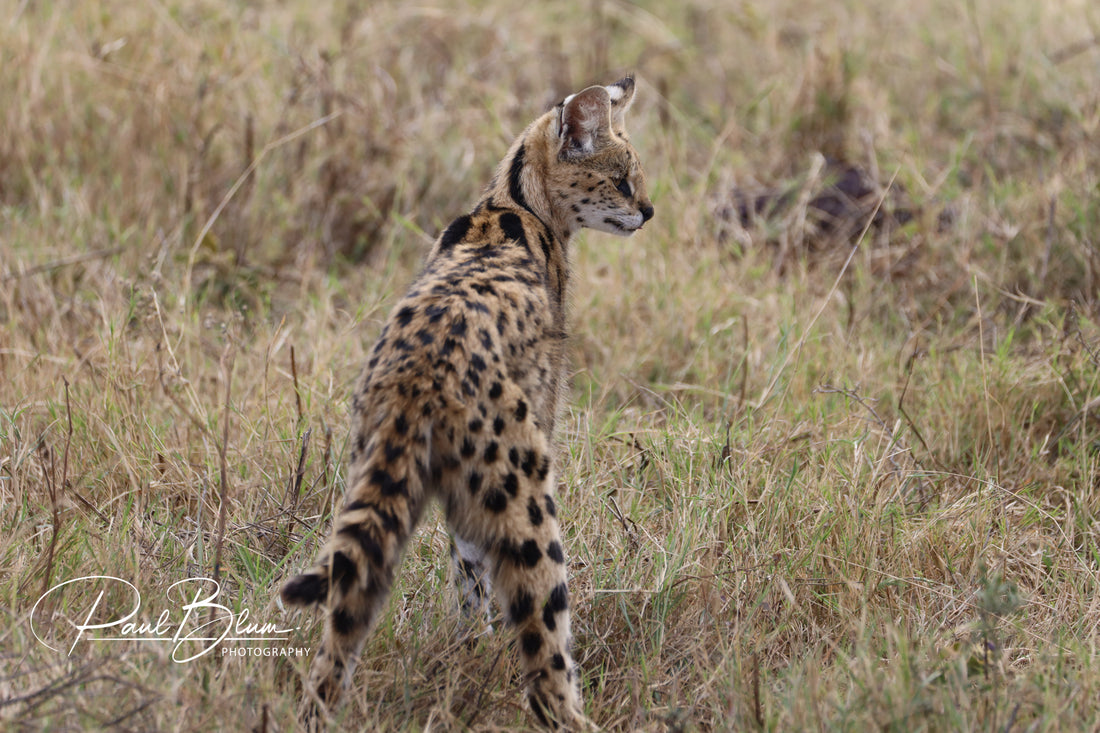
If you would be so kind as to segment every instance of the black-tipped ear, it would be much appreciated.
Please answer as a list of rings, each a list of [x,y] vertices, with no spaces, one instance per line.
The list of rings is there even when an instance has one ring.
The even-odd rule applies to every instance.
[[[609,126],[612,100],[607,87],[592,86],[566,99],[563,104],[559,136],[561,142],[560,155],[565,158],[579,158],[592,154],[597,148],[601,135],[606,135]]]
[[[281,595],[284,602],[294,605],[307,606],[326,601],[328,593],[328,578],[312,573],[308,573],[297,576],[286,583],[282,588]]]

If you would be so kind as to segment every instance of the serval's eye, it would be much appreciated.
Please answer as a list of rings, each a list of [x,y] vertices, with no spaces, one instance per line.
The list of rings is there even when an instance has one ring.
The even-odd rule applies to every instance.
[[[622,193],[624,197],[630,198],[632,195],[631,187],[626,178],[622,178],[616,185],[617,190]]]

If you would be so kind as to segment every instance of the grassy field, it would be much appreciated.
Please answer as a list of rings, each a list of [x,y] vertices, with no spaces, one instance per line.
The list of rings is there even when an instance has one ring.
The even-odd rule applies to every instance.
[[[657,217],[630,240],[584,233],[574,248],[572,379],[559,436],[560,498],[572,574],[575,643],[589,716],[607,730],[1100,730],[1100,7],[1087,1],[641,2],[410,4],[398,2],[25,1],[0,3],[0,726],[12,730],[291,730],[308,658],[208,654],[180,663],[203,645],[131,641],[119,626],[78,639],[72,625],[113,622],[134,606],[134,594],[115,580],[50,587],[91,575],[121,578],[142,594],[135,622],[183,624],[179,580],[217,577],[222,606],[292,632],[286,641],[233,644],[255,650],[315,647],[321,614],[285,611],[276,598],[281,579],[310,562],[343,491],[348,391],[382,321],[444,225],[470,207],[516,133],[561,96],[634,71],[640,88],[628,127],[646,165]],[[467,647],[457,640],[441,519],[432,511],[412,542],[390,607],[368,645],[341,723],[347,730],[513,730],[531,725],[504,633]],[[816,220],[840,164],[859,168],[872,193],[839,234]]]

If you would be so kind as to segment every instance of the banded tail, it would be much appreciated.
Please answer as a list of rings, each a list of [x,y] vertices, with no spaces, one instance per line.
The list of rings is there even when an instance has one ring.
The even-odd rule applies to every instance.
[[[366,438],[361,424],[355,441],[362,447],[363,459],[354,462],[346,502],[334,521],[333,530],[313,567],[285,583],[280,594],[287,604],[305,606],[324,604],[329,608],[323,640],[310,674],[311,685],[325,703],[332,704],[349,681],[363,644],[388,595],[404,546],[417,522],[425,498],[424,469],[427,463],[429,425],[427,418],[420,418],[422,424],[410,425],[405,414],[422,415],[424,411],[393,411],[370,431],[387,439]]]

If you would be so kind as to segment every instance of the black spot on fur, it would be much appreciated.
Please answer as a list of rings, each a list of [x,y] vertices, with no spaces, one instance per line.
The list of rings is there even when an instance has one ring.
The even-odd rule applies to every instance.
[[[557,653],[552,656],[551,661],[551,665],[553,669],[558,670],[564,670],[566,666],[564,657],[561,653]]]
[[[483,503],[486,509],[495,514],[499,514],[507,508],[508,498],[504,492],[494,489],[486,494]]]
[[[549,262],[551,258],[551,245],[550,240],[543,234],[541,232],[539,236],[540,244],[547,262]]]
[[[357,569],[353,561],[341,552],[335,552],[332,559],[331,574],[332,580],[338,584],[342,593],[347,594],[357,577]]]
[[[549,456],[544,456],[537,472],[537,479],[542,482],[548,475],[550,467],[550,460]]]
[[[499,448],[498,443],[494,441],[487,446],[484,455],[484,462],[488,464],[494,463],[499,458]]]
[[[491,352],[493,349],[493,341],[490,332],[486,329],[483,328],[479,330],[479,335],[482,347],[487,351]]]
[[[514,202],[525,209],[530,210],[522,189],[522,171],[525,165],[525,146],[521,144],[515,154],[509,168],[508,181],[509,179],[509,194]]]
[[[343,513],[350,513],[362,510],[368,510],[378,518],[384,531],[389,532],[398,532],[404,529],[403,525],[393,513],[382,508],[371,502],[358,500],[345,505]]]
[[[530,568],[536,567],[542,558],[542,550],[539,549],[539,544],[534,539],[526,539],[523,544],[519,546],[519,556],[523,564]]]
[[[552,591],[549,599],[546,606],[550,608],[555,612],[565,611],[568,607],[568,589],[565,583],[559,583]]]
[[[428,306],[425,311],[425,313],[431,323],[437,323],[447,312],[446,306],[433,304]]]
[[[411,320],[416,316],[416,309],[411,306],[407,306],[398,311],[396,318],[397,322],[402,326],[407,326]]]
[[[460,450],[461,456],[467,459],[473,457],[476,452],[476,447],[473,441],[468,436],[464,440]]]
[[[515,597],[510,605],[509,612],[509,620],[513,625],[517,625],[525,621],[534,612],[534,605],[532,596],[527,592],[521,590]]]
[[[472,385],[468,392],[468,396],[476,395],[475,388],[480,386],[480,376],[478,372],[471,367],[466,370],[466,381]]]
[[[402,456],[404,453],[404,446],[401,444],[395,444],[390,442],[386,442],[384,450],[385,456],[387,462],[392,463]]]
[[[521,637],[521,646],[523,654],[527,656],[535,656],[541,649],[543,642],[542,636],[537,632],[529,632],[524,633]]]
[[[471,367],[477,371],[482,372],[487,369],[487,365],[483,358],[480,354],[473,353],[470,358]]]
[[[561,544],[557,541],[552,541],[547,548],[547,556],[556,563],[563,564],[565,560]]]
[[[508,456],[509,460],[514,467],[519,467],[520,463],[519,454],[517,448],[513,447],[509,449]]]
[[[503,486],[505,490],[510,496],[515,497],[518,490],[518,480],[516,474],[512,473],[508,473],[505,477]]]
[[[469,230],[471,225],[471,217],[468,215],[464,215],[454,220],[441,235],[440,242],[440,248],[444,250],[451,248],[465,237]]]
[[[401,435],[407,434],[409,425],[406,418],[402,415],[398,415],[394,421],[394,428],[397,433]]]
[[[468,428],[469,432],[476,433],[480,432],[483,427],[483,421],[479,418],[475,418],[470,420],[468,424]]]
[[[542,557],[542,553],[536,540],[530,539],[518,544],[509,539],[505,538],[497,541],[497,549],[502,560],[507,561],[517,566],[531,568],[538,564]]]
[[[459,338],[463,337],[466,333],[467,329],[467,323],[464,316],[461,316],[453,322],[450,329],[450,335]]]
[[[499,224],[502,231],[507,238],[516,241],[526,248],[527,244],[527,239],[519,216],[511,212],[505,212],[500,217]]]
[[[396,481],[391,474],[386,470],[382,468],[376,468],[371,473],[370,482],[378,486],[383,496],[389,496],[404,495],[407,491],[407,478],[403,477]]]
[[[535,466],[537,462],[537,453],[533,450],[528,449],[525,454],[522,465],[522,469],[526,476],[531,477],[534,472]]]
[[[494,382],[491,386],[489,392],[489,397],[494,400],[499,398],[503,391],[502,385],[498,382]]]
[[[354,539],[372,564],[376,566],[382,566],[384,559],[384,555],[381,545],[368,529],[360,525],[349,525],[340,529],[338,533]],[[343,553],[337,553],[333,560],[333,570],[334,576],[336,571],[336,558]]]
[[[525,401],[521,399],[519,400],[515,409],[515,418],[517,422],[522,422],[526,417],[528,411],[528,407]]]
[[[530,497],[527,506],[529,518],[532,525],[537,527],[543,522],[543,513],[534,497]],[[549,556],[553,559],[553,555]]]
[[[498,415],[493,422],[493,429],[495,434],[499,436],[504,430],[506,425],[504,419]]]
[[[468,483],[469,490],[471,494],[475,494],[480,490],[483,478],[479,472],[471,472]]]
[[[382,524],[383,530],[390,533],[401,532],[407,531],[407,529],[394,513],[376,507],[375,512]]]
[[[348,635],[359,626],[358,622],[354,615],[343,609],[334,609],[331,614],[331,618],[334,629],[339,635]]]
[[[556,627],[556,621],[555,614],[568,608],[568,591],[565,584],[561,583],[555,587],[552,591],[549,599],[544,606],[543,611],[543,621],[548,630],[553,631]]]

